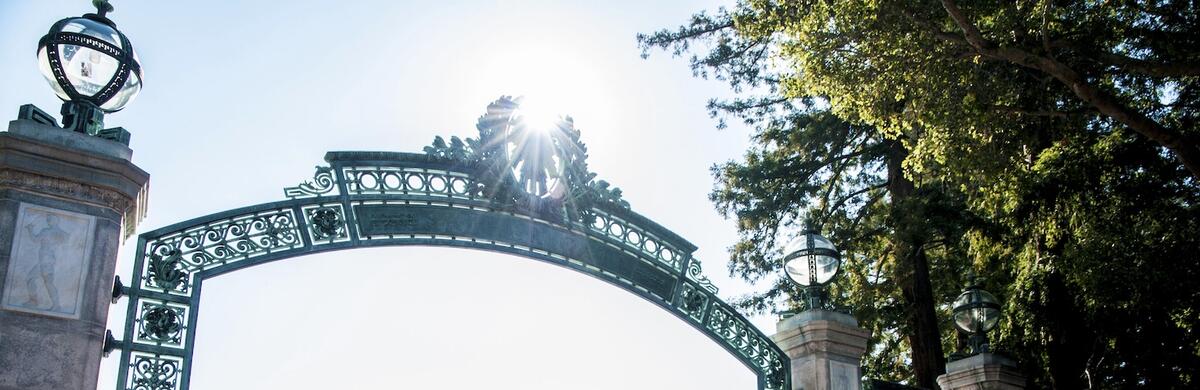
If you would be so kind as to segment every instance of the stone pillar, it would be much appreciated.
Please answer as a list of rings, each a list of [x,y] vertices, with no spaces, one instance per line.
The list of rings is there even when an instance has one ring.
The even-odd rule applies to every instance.
[[[1024,389],[1025,379],[1017,367],[1014,361],[1005,357],[991,353],[982,353],[947,363],[946,368],[947,373],[937,377],[937,383],[942,390],[1019,390]]]
[[[125,144],[58,128],[43,112],[40,117],[26,115],[28,106],[22,108],[22,118],[9,123],[8,132],[0,132],[0,316],[0,390],[95,390],[111,300],[118,247],[132,232],[144,213],[149,175],[130,162],[132,152]]]
[[[857,321],[848,314],[822,310],[808,310],[783,320],[777,324],[777,333],[771,338],[791,359],[792,390],[861,390],[861,357],[865,352],[870,332],[858,326]]]

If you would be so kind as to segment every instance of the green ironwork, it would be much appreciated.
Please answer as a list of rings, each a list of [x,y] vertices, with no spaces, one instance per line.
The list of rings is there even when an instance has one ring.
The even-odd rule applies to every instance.
[[[631,210],[618,191],[586,168],[586,148],[568,117],[546,135],[530,136],[518,113],[519,101],[505,97],[490,105],[478,124],[479,138],[436,138],[423,154],[384,152],[327,152],[325,159],[329,165],[317,167],[312,180],[284,190],[287,200],[230,210],[140,234],[131,285],[121,290],[130,298],[123,340],[115,343],[122,350],[118,389],[188,389],[201,288],[206,279],[256,264],[327,251],[380,246],[419,245],[482,249],[503,252],[552,263],[604,280],[666,309],[719,343],[757,374],[759,390],[790,389],[788,358],[771,340],[716,295],[717,289],[704,277],[692,243]],[[553,169],[529,167],[525,164],[553,164]],[[523,146],[520,142],[533,139],[540,144]],[[542,149],[522,152],[524,146]]]

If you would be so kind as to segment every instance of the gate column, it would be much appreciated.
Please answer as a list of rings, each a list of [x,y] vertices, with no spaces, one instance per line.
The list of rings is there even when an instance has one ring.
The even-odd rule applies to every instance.
[[[1000,355],[986,352],[946,363],[946,373],[937,378],[937,383],[942,390],[1020,390],[1025,388],[1025,379],[1014,361]]]
[[[857,322],[851,315],[825,310],[809,310],[784,319],[777,324],[777,333],[771,338],[791,359],[792,390],[857,390],[861,388],[861,357],[865,353],[870,332],[858,326]]]
[[[0,132],[0,305],[0,390],[21,389],[95,389],[113,288],[115,264],[120,243],[134,231],[144,212],[149,175],[131,163],[131,150],[123,143],[58,128],[46,114],[26,105],[20,119],[10,122],[7,132]]]

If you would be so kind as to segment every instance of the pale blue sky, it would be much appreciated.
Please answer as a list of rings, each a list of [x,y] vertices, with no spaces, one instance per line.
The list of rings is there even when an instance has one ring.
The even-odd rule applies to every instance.
[[[475,136],[474,123],[489,102],[501,95],[528,95],[574,117],[590,150],[589,167],[622,190],[634,209],[700,246],[697,256],[725,298],[746,293],[750,287],[726,277],[726,248],[736,240],[733,223],[719,217],[706,197],[712,186],[709,166],[741,155],[747,146],[747,131],[737,126],[718,132],[703,108],[708,98],[728,94],[722,83],[693,79],[684,61],[661,53],[640,60],[634,34],[678,25],[700,9],[712,9],[729,1],[475,1],[471,2],[331,1],[176,1],[116,0],[112,17],[138,50],[145,73],[145,89],[124,111],[107,116],[106,124],[131,130],[135,163],[151,173],[150,212],[140,231],[231,208],[283,199],[282,188],[307,180],[327,150],[418,151],[436,135]],[[753,373],[709,339],[674,316],[633,295],[577,272],[527,259],[479,251],[410,247],[339,252],[281,261],[206,281],[195,354],[193,389],[686,389],[754,389]],[[13,119],[20,104],[33,103],[57,116],[60,103],[36,69],[36,42],[57,19],[89,12],[89,0],[0,1],[0,110]],[[112,389],[116,357],[103,360],[101,389]],[[110,328],[121,329],[125,299],[111,311]],[[133,251],[123,249],[117,269],[127,279]],[[772,318],[754,318],[767,334],[774,333]]]

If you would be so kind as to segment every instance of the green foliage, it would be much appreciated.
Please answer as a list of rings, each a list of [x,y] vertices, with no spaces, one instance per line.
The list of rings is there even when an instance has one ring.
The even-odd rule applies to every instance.
[[[694,74],[728,82],[739,97],[708,104],[721,127],[732,117],[754,127],[753,146],[743,159],[713,167],[718,183],[711,197],[720,211],[736,220],[741,238],[731,250],[730,272],[751,280],[772,279],[771,288],[742,300],[743,307],[766,312],[782,302],[798,302],[799,291],[780,276],[776,238],[792,230],[803,215],[816,216],[847,259],[844,277],[834,283],[834,293],[874,335],[863,369],[869,377],[930,386],[929,371],[939,365],[921,333],[934,325],[946,352],[957,348],[948,306],[970,269],[988,278],[986,287],[1003,300],[1007,317],[992,344],[1021,361],[1033,387],[1046,388],[1174,388],[1196,386],[1200,375],[1200,293],[1200,197],[1196,119],[1200,109],[1200,19],[1195,2],[1044,2],[864,1],[790,1],[748,0],[729,10],[697,14],[682,28],[638,36],[644,50],[659,48],[690,57]],[[922,309],[937,314],[933,325],[919,317]]]

